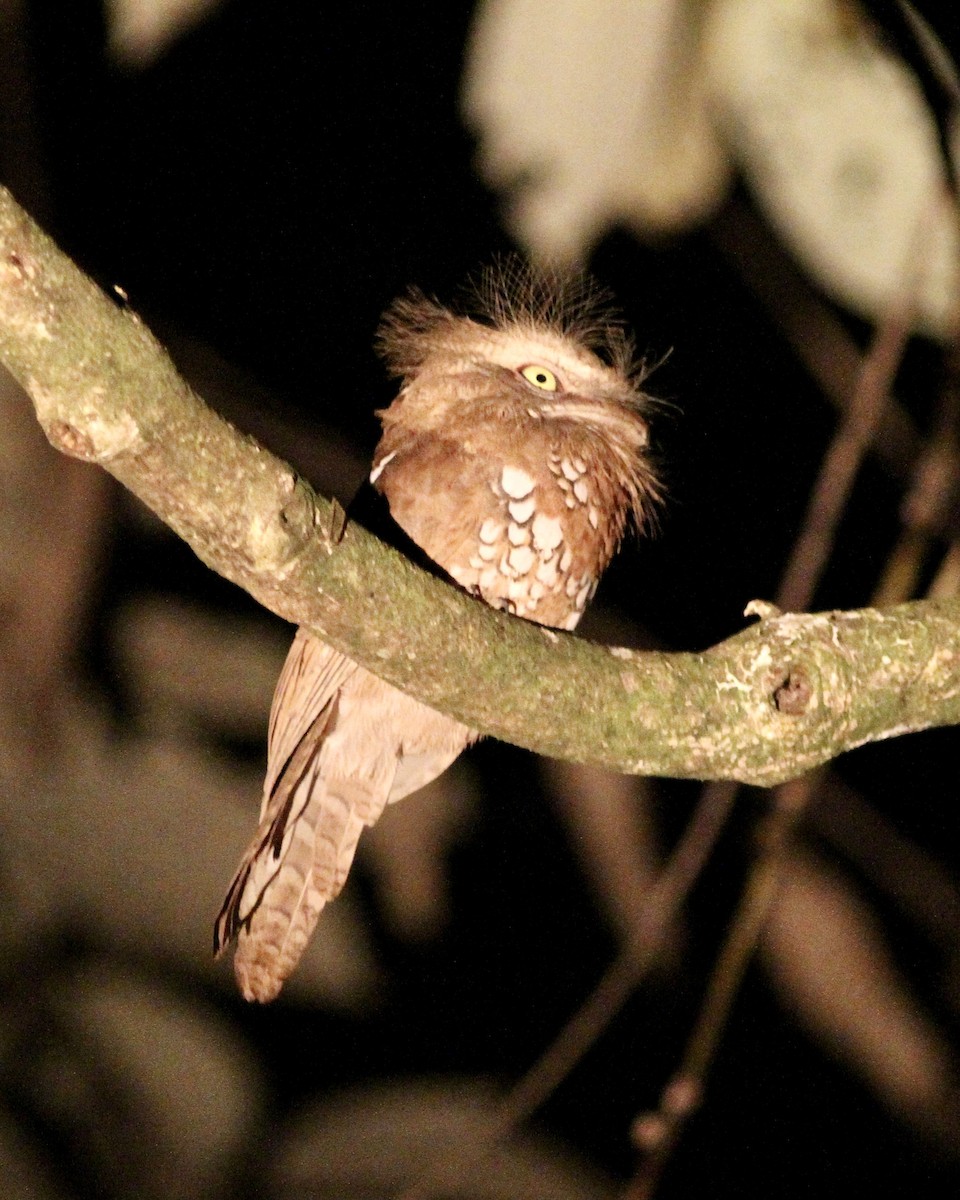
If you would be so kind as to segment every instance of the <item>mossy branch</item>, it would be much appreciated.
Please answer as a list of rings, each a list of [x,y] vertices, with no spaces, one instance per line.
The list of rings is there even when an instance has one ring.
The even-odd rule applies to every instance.
[[[214,570],[241,586],[278,615],[301,625],[415,697],[487,733],[547,754],[633,773],[736,780],[765,786],[791,778],[860,743],[960,721],[960,601],[912,603],[889,609],[807,615],[766,613],[760,621],[703,654],[638,652],[593,645],[495,612],[421,571],[352,523],[337,538],[335,509],[284,463],[211,411],[180,377],[166,354],[135,314],[106,295],[71,263],[4,190],[0,189],[0,359],[29,393],[50,443],[69,454],[99,464],[142,499]]]

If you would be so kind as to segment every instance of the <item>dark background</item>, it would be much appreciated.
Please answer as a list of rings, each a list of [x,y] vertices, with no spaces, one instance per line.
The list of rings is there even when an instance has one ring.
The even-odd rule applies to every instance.
[[[471,6],[444,2],[330,5],[231,0],[145,70],[121,70],[106,57],[102,13],[91,0],[31,0],[14,49],[30,87],[12,92],[5,180],[70,253],[106,287],[116,284],[187,365],[205,348],[231,365],[220,385],[243,391],[225,406],[246,428],[294,430],[278,449],[297,464],[311,462],[310,427],[336,431],[367,461],[378,434],[373,410],[390,398],[390,386],[370,347],[381,310],[411,282],[444,298],[476,267],[510,246],[493,198],[473,170],[474,146],[457,119],[457,89]],[[745,602],[774,593],[837,415],[723,245],[716,225],[753,209],[741,186],[723,213],[706,226],[651,246],[615,230],[597,247],[590,266],[616,293],[645,353],[665,359],[648,386],[666,402],[653,431],[669,494],[656,538],[627,545],[597,600],[665,647],[701,649],[740,629]],[[414,949],[389,935],[362,867],[355,879],[389,983],[376,1011],[350,1018],[286,1003],[253,1010],[222,988],[209,996],[250,1039],[264,1064],[278,1121],[312,1094],[366,1079],[451,1072],[509,1081],[525,1068],[585,993],[615,950],[529,756],[489,742],[473,752],[486,789],[479,825],[452,862],[453,921],[437,940]],[[661,1187],[663,1198],[708,1191],[714,1197],[866,1194],[878,1186],[913,1196],[955,1195],[960,1178],[956,1153],[895,1119],[870,1090],[783,1011],[759,971],[750,972],[719,1052],[705,1104],[684,1137]],[[629,1122],[652,1104],[675,1066],[744,871],[764,796],[747,791],[718,855],[692,899],[686,952],[639,993],[543,1113],[540,1122],[617,1177],[630,1172]],[[957,867],[955,731],[939,731],[857,751],[838,766],[894,828],[954,873]],[[99,586],[100,602],[82,648],[85,670],[110,699],[119,728],[128,717],[123,684],[101,635],[116,607],[143,590],[176,593],[230,612],[253,613],[253,602],[208,573],[175,541],[146,535],[121,511]],[[902,487],[871,457],[860,473],[816,607],[864,605],[898,534]],[[944,962],[887,899],[862,882],[921,1006],[956,1040],[957,999]],[[923,430],[950,370],[941,346],[915,338],[902,369],[897,390]],[[61,1131],[32,1128],[73,1195],[108,1194]],[[663,840],[674,838],[697,793],[696,785],[664,783],[657,792]],[[869,329],[841,311],[849,336],[865,346]],[[234,1196],[261,1194],[255,1172],[231,1190]],[[888,5],[872,9],[899,35]],[[239,744],[237,755],[257,756],[261,747]]]

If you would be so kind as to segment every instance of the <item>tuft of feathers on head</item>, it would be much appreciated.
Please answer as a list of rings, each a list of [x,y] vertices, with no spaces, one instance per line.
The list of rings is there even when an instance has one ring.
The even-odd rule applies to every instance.
[[[479,318],[498,328],[515,327],[527,332],[546,332],[575,341],[592,352],[604,363],[628,378],[637,374],[634,344],[611,293],[586,272],[557,264],[534,265],[514,254],[498,259],[467,284],[467,293]]]
[[[432,356],[458,359],[475,355],[479,337],[485,330],[565,341],[589,353],[614,376],[599,402],[571,397],[559,401],[558,408],[570,403],[572,412],[604,431],[619,481],[626,492],[635,529],[656,527],[656,510],[664,494],[648,446],[645,414],[656,403],[641,387],[651,370],[634,356],[634,346],[610,294],[586,273],[561,267],[533,266],[514,254],[497,260],[465,285],[458,306],[449,308],[414,288],[394,302],[385,313],[377,333],[377,348],[392,374],[410,383]]]
[[[456,350],[461,338],[464,320],[505,332],[516,331],[534,336],[546,334],[573,340],[623,377],[638,394],[649,371],[635,356],[635,347],[611,294],[587,273],[561,266],[532,265],[517,255],[506,255],[496,260],[465,285],[457,307],[447,307],[414,288],[394,302],[383,315],[375,345],[393,375],[406,378],[413,376],[427,357],[439,349]]]

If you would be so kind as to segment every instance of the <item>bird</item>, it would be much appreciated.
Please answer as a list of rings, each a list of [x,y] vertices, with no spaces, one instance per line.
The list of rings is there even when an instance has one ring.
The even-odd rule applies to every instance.
[[[648,437],[651,400],[642,388],[647,371],[607,293],[584,274],[503,260],[475,279],[459,305],[447,306],[415,289],[394,301],[382,319],[375,344],[391,375],[401,381],[396,399],[377,414],[383,426],[366,487],[388,507],[390,520],[447,580],[493,608],[560,630],[573,631],[629,524],[645,529],[662,495]],[[478,735],[475,730],[416,701],[300,627],[277,684],[269,718],[266,774],[259,827],[245,852],[214,926],[214,953],[236,940],[235,975],[244,998],[265,1003],[276,997],[307,946],[323,907],[343,889],[362,830],[376,822],[385,807],[433,781]]]

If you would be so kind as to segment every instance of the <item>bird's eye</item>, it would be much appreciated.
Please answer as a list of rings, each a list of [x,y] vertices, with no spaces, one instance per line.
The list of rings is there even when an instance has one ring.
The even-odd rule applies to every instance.
[[[539,364],[532,364],[521,368],[520,374],[534,386],[544,391],[555,392],[560,388],[555,374],[549,369]]]

